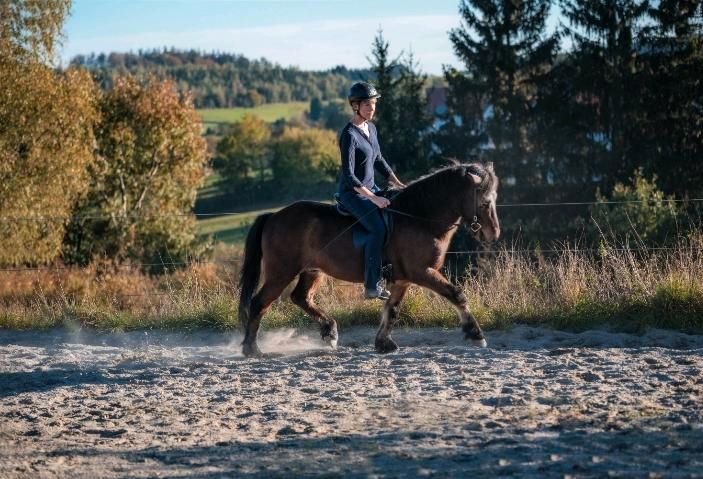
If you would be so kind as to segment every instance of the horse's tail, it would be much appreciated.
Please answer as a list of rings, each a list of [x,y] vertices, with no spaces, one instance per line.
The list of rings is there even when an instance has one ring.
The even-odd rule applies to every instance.
[[[242,326],[246,327],[249,318],[250,304],[255,291],[258,285],[261,272],[262,248],[262,237],[264,226],[267,220],[273,213],[267,213],[257,217],[249,231],[245,242],[244,259],[239,282],[240,293],[239,308],[239,319]]]

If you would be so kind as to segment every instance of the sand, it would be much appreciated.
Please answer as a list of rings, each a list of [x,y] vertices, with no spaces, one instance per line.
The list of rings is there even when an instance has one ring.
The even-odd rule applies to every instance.
[[[189,335],[158,332],[101,335],[84,331],[0,332],[0,477],[83,477],[87,478],[160,477],[495,477],[703,477],[703,337],[656,330],[641,336],[595,331],[572,333],[522,326],[506,331],[488,331],[489,349],[476,349],[463,343],[459,330],[399,330],[393,335],[402,349],[388,356],[374,353],[372,328],[341,330],[338,350],[326,349],[314,331],[283,330],[262,333],[260,345],[265,352],[276,352],[274,357],[247,360],[240,355],[240,337],[233,333],[200,332]]]

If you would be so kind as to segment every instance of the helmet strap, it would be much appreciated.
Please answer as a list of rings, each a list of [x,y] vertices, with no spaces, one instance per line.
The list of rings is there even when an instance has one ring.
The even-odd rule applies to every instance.
[[[352,104],[352,108],[353,106],[355,116],[359,116],[361,118],[366,122],[370,121],[369,120],[369,119],[363,116],[361,112],[361,102],[355,102],[357,105],[355,108]]]

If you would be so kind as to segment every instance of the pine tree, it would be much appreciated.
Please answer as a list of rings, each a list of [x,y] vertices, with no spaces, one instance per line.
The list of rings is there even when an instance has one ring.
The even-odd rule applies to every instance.
[[[398,146],[395,140],[395,133],[399,131],[397,106],[396,99],[397,73],[399,66],[398,59],[391,59],[389,55],[389,44],[384,38],[380,29],[372,42],[372,56],[369,60],[374,78],[373,83],[382,96],[378,104],[374,122],[377,126],[381,143],[382,153],[394,166],[398,152]]]
[[[650,174],[656,173],[660,178],[664,189],[682,195],[686,193],[697,196],[703,189],[703,164],[700,160],[703,150],[703,111],[701,107],[703,86],[703,2],[699,0],[663,0],[648,12],[653,21],[645,28],[642,40],[644,55],[644,70],[641,76],[641,94],[637,96],[641,119],[641,138],[632,146],[634,153],[648,168]]]
[[[582,112],[580,130],[587,134],[588,142],[582,152],[584,161],[588,161],[593,165],[596,177],[608,191],[617,180],[624,181],[631,175],[638,164],[638,159],[630,147],[639,138],[638,97],[641,92],[638,77],[642,69],[641,52],[637,38],[647,14],[648,4],[647,0],[562,0],[563,12],[570,24],[566,31],[573,41],[573,93],[572,100],[580,104]]]
[[[384,38],[380,30],[373,42],[371,69],[375,76],[374,84],[382,95],[377,108],[376,120],[382,152],[391,165],[402,175],[416,175],[426,172],[429,162],[429,135],[430,119],[426,111],[424,88],[427,76],[420,72],[412,53],[390,60],[389,55],[389,44]]]
[[[462,26],[449,32],[456,54],[464,64],[465,72],[450,69],[444,72],[449,85],[450,111],[445,128],[460,135],[454,140],[460,147],[447,149],[456,151],[466,147],[474,151],[462,151],[466,155],[486,148],[485,156],[495,162],[503,177],[523,184],[540,179],[537,174],[538,155],[533,154],[534,107],[537,97],[537,83],[543,74],[548,71],[554,59],[558,43],[558,34],[546,34],[546,22],[551,0],[462,0],[459,7],[463,22]]]
[[[432,118],[428,115],[425,88],[427,75],[421,73],[412,53],[410,52],[400,61],[401,73],[396,89],[396,101],[399,120],[399,129],[395,134],[398,146],[395,161],[399,171],[415,176],[426,173],[431,164],[430,151],[430,130]]]

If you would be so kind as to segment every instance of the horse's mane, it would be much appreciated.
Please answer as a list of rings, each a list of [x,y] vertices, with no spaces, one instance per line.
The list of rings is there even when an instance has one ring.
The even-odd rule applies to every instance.
[[[390,198],[392,198],[392,205],[407,212],[416,212],[425,211],[429,205],[441,205],[447,198],[448,188],[457,194],[462,194],[467,184],[466,176],[468,172],[481,177],[482,181],[478,186],[478,190],[482,197],[486,197],[490,193],[496,191],[498,180],[491,163],[485,165],[478,163],[463,164],[453,159],[449,166],[437,169],[408,183],[405,188],[390,191]]]

